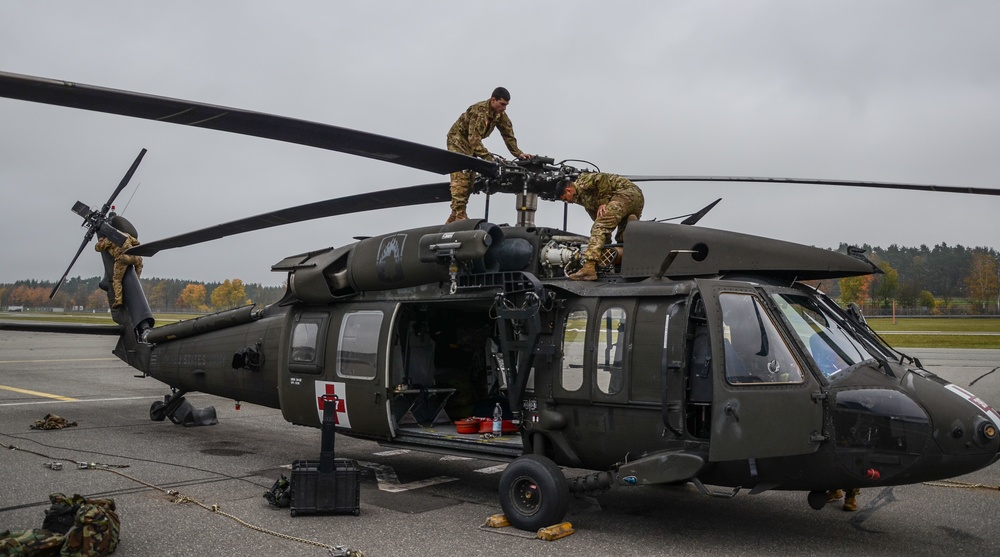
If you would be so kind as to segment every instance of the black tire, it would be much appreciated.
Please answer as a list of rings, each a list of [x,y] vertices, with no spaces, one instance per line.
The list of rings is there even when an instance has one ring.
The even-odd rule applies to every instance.
[[[551,460],[543,456],[533,454],[519,457],[507,467],[500,479],[499,498],[504,513],[511,525],[523,530],[533,531],[562,522],[569,506],[569,490],[567,480],[557,465]]]
[[[161,401],[156,401],[152,403],[149,411],[150,419],[154,421],[163,421],[166,417],[165,403]]]

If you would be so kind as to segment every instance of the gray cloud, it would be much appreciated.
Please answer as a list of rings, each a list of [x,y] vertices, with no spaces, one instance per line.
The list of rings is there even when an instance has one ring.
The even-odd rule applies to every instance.
[[[545,2],[472,3],[468,2],[177,2],[173,3],[65,2],[0,4],[0,70],[250,109],[340,125],[443,147],[446,130],[461,111],[501,83],[512,91],[511,115],[522,147],[530,152],[593,161],[606,171],[634,174],[795,176],[997,187],[1000,74],[996,70],[1000,5],[992,2]],[[68,210],[77,199],[96,207],[103,203],[142,146],[150,150],[118,208],[134,194],[126,213],[147,241],[270,210],[342,195],[447,180],[442,176],[296,145],[0,99],[0,187],[4,206],[2,283],[22,278],[57,279],[82,239],[79,219]],[[648,184],[646,216],[662,218],[685,214],[723,196],[703,225],[828,247],[844,242],[883,245],[956,244],[997,247],[999,198],[822,187],[731,184]],[[442,204],[305,223],[159,254],[145,263],[150,276],[279,284],[284,277],[267,269],[288,254],[349,242],[355,236],[444,221],[448,208]],[[491,220],[514,221],[513,200],[493,199]],[[84,254],[71,275],[98,274],[98,258]],[[590,223],[580,207],[571,208],[570,228],[586,232]],[[547,205],[537,220],[558,226],[562,206]],[[506,152],[496,136],[486,142],[494,152]],[[482,213],[482,198],[473,200],[472,211]]]

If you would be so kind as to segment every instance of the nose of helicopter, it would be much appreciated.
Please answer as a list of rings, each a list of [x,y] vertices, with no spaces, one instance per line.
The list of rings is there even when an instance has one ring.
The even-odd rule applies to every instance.
[[[941,477],[949,477],[971,472],[990,465],[1000,459],[1000,414],[984,401],[964,388],[948,382],[933,374],[911,371],[902,378],[901,385],[927,412],[930,418],[931,434],[931,444],[923,451],[928,458],[939,458],[944,472]]]
[[[910,483],[948,478],[968,473],[990,465],[1000,459],[1000,415],[975,395],[930,373],[919,373],[910,371],[901,376],[898,388],[846,388],[836,393],[833,417],[835,440],[835,453],[842,468],[864,483]]]
[[[943,383],[942,388],[952,394],[958,406],[957,410],[961,416],[951,424],[949,430],[942,433],[957,440],[964,440],[966,449],[978,448],[988,453],[992,452],[994,456],[993,463],[1000,457],[1000,413],[977,396],[963,388],[950,383]]]

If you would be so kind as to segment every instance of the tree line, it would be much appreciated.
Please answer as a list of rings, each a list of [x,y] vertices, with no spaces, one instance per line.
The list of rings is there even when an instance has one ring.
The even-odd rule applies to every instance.
[[[882,274],[844,278],[832,284],[821,284],[821,289],[839,300],[841,304],[858,303],[867,314],[884,315],[894,311],[899,315],[1000,315],[1000,253],[989,247],[950,246],[943,243],[930,248],[924,244],[918,247],[901,247],[894,244],[887,248],[864,246],[866,256],[882,270]],[[842,243],[838,251],[846,252],[847,245]]]
[[[817,286],[842,304],[857,303],[870,315],[891,313],[918,315],[1000,315],[1000,252],[988,247],[949,246],[943,242],[936,246],[902,247],[894,244],[886,248],[864,245],[865,255],[882,270],[882,274],[846,278],[838,281],[815,281]],[[284,287],[242,283],[240,278],[212,283],[154,278],[141,278],[142,286],[154,311],[196,311],[221,310],[252,303],[264,305],[277,301],[284,294]],[[27,280],[0,285],[0,307],[57,308],[86,311],[108,309],[107,295],[98,287],[100,277],[69,278],[51,301],[47,297],[55,283],[35,280]],[[837,251],[845,254],[848,246],[842,243]]]
[[[206,283],[197,281],[142,277],[140,281],[152,309],[159,312],[181,311],[204,312],[211,310],[219,311],[253,303],[267,305],[280,299],[285,290],[283,286],[264,286],[256,283],[246,284],[238,278]],[[50,301],[49,294],[56,283],[49,281],[25,280],[0,285],[0,308],[19,307],[42,309],[59,309],[71,311],[105,311],[109,309],[107,293],[99,288],[100,276],[86,278],[78,277],[67,279]]]

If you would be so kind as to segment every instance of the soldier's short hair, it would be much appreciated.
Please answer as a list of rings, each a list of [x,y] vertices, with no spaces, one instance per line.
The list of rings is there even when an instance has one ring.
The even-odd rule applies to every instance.
[[[573,184],[573,179],[569,177],[560,180],[557,184],[555,188],[555,197],[557,200],[561,199],[566,189],[569,185]]]
[[[498,87],[494,89],[491,98],[500,99],[510,102],[510,93],[506,88],[502,87]]]

